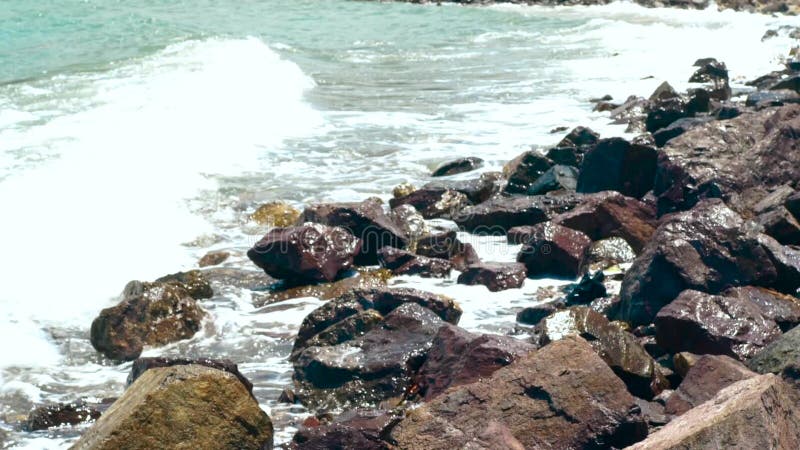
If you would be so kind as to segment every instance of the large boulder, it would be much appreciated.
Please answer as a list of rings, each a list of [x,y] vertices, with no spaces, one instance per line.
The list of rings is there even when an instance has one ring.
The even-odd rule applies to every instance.
[[[685,290],[673,301],[660,310],[655,318],[656,338],[659,346],[672,353],[686,351],[698,354],[721,354],[744,360],[752,356],[762,348],[781,335],[781,331],[774,321],[766,317],[757,305],[745,298],[706,294],[695,290]]]
[[[657,153],[654,148],[642,145],[632,144],[622,138],[613,138],[600,140],[589,152],[584,155],[577,183],[577,192],[592,193],[610,190],[617,191],[629,197],[640,198],[652,189],[655,177],[657,158]]]
[[[405,248],[408,244],[408,235],[384,213],[381,200],[377,198],[370,198],[358,203],[337,203],[317,204],[306,207],[297,222],[298,226],[311,222],[344,229],[362,241],[360,251],[355,260],[356,264],[363,265],[373,265],[377,263],[377,251],[385,246],[400,248]]]
[[[764,317],[777,323],[781,330],[785,332],[793,328],[800,323],[800,300],[796,297],[780,293],[770,289],[752,286],[742,286],[728,289],[721,294],[726,297],[736,297],[748,302],[755,304],[761,311]]]
[[[660,367],[638,342],[634,336],[609,321],[600,314],[586,307],[574,307],[553,314],[540,322],[535,329],[539,345],[545,345],[564,338],[569,335],[579,335],[586,338],[599,355],[626,385],[632,394],[645,399],[651,399],[670,386]]]
[[[691,210],[664,217],[660,225],[624,277],[620,293],[620,308],[615,317],[636,326],[650,323],[661,308],[668,304],[685,290],[690,289],[711,293],[717,293],[731,286],[746,285],[770,286],[778,281],[777,269],[769,250],[763,243],[772,240],[760,234],[754,225],[744,220],[719,200],[711,199],[700,203]]]
[[[762,374],[769,373],[779,373],[786,368],[794,364],[800,363],[800,325],[787,332],[764,348],[755,355],[747,362],[747,366],[752,370]]]
[[[531,236],[518,254],[517,261],[526,265],[528,277],[539,277],[550,276],[568,278],[576,278],[582,274],[587,258],[588,252],[592,242],[586,235],[580,232],[551,222],[537,224],[533,227]]]
[[[156,346],[191,338],[201,327],[205,312],[182,283],[173,281],[148,283],[132,281],[124,289],[122,301],[116,306],[103,309],[91,325],[90,340],[95,349],[113,360],[133,360],[140,355],[145,345]]]
[[[454,265],[448,259],[432,258],[420,256],[410,252],[390,247],[384,247],[378,251],[378,261],[381,267],[388,269],[395,275],[416,275],[429,278],[448,278]]]
[[[73,446],[75,450],[182,448],[203,449],[260,450],[273,448],[273,428],[269,417],[259,407],[258,403],[236,377],[228,372],[198,365],[179,365],[148,370],[128,388],[125,392]]]
[[[277,228],[270,231],[246,253],[249,258],[269,275],[277,278],[311,282],[334,281],[341,273],[351,269],[355,255],[360,254],[361,240],[342,228],[309,223],[301,226],[285,228]]]
[[[135,360],[132,365],[126,383],[129,386],[135,382],[138,378],[148,370],[155,368],[194,364],[225,371],[235,376],[243,385],[252,396],[253,386],[251,382],[239,371],[238,365],[229,360],[222,360],[206,358],[196,358],[192,359],[188,358],[158,357],[143,357]]]
[[[579,205],[567,212],[558,215],[553,218],[553,222],[582,232],[594,241],[615,237],[624,239],[638,253],[650,240],[656,228],[655,210],[646,204],[637,200],[612,191],[608,191],[585,196]]]
[[[741,363],[729,357],[720,355],[704,355],[697,360],[688,372],[678,388],[667,400],[665,407],[665,413],[672,415],[680,415],[693,408],[711,399],[722,389],[736,382],[759,375],[748,369]]]
[[[487,377],[500,368],[508,365],[520,357],[536,349],[536,346],[509,336],[486,334],[474,334],[456,326],[446,324],[439,329],[425,362],[420,369],[417,378],[420,393],[426,401],[431,399],[452,387],[471,383]]]
[[[724,449],[800,449],[800,413],[797,407],[799,401],[798,394],[778,377],[770,374],[746,379],[733,384],[722,390],[712,399],[690,410],[651,435],[645,440],[629,448],[635,450],[697,449],[701,450]]]
[[[494,235],[506,235],[507,231],[514,227],[524,225],[531,225],[546,221],[554,215],[570,210],[578,204],[580,196],[573,194],[566,194],[562,195],[522,196],[496,196],[483,203],[463,209],[458,216],[453,218],[456,223],[465,230],[475,234]]]
[[[570,337],[549,345],[535,352],[529,353],[508,366],[495,371],[491,376],[472,383],[451,389],[419,407],[408,412],[406,419],[393,429],[391,436],[400,448],[412,450],[427,450],[465,448],[473,439],[486,434],[488,427],[506,429],[509,436],[505,443],[483,448],[596,448],[623,447],[644,438],[648,428],[639,414],[633,397],[627,392],[624,385],[596,354],[589,344],[577,337]]]
[[[525,265],[518,263],[490,263],[482,263],[468,266],[459,276],[457,280],[457,284],[474,285],[483,285],[493,292],[509,289],[521,288],[527,275]]]

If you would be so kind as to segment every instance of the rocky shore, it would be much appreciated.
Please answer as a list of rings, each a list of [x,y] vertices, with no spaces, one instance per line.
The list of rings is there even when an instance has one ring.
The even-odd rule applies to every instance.
[[[696,87],[682,94],[665,82],[649,98],[597,99],[594,106],[637,136],[631,140],[605,137],[578,125],[547,151],[532,149],[509,161],[502,172],[476,173],[483,165],[477,156],[443,163],[426,185],[397,185],[388,206],[376,197],[357,203],[313,204],[300,211],[280,202],[263,205],[251,216],[268,230],[246,255],[264,274],[222,266],[230,254],[213,252],[199,260],[200,269],[168,275],[151,282],[132,281],[124,289],[118,305],[102,310],[91,324],[91,344],[111,363],[134,361],[126,389],[119,398],[97,403],[79,401],[38,407],[21,426],[31,430],[95,421],[72,448],[81,449],[273,449],[273,423],[253,395],[253,385],[232,361],[197,358],[141,358],[142,350],[191,338],[204,326],[209,300],[220,285],[254,290],[254,303],[268,305],[311,295],[327,301],[303,319],[292,347],[293,385],[285,387],[280,402],[303,405],[310,411],[286,449],[420,449],[633,448],[637,449],[800,448],[800,152],[800,62],[787,59],[786,68],[752,81],[748,90],[731,90],[725,64],[712,58],[697,61],[691,79]],[[459,284],[485,286],[490,293],[519,288],[528,280],[554,277],[574,281],[556,299],[519,311],[515,335],[477,334],[457,326],[463,312],[456,298],[389,284],[398,275],[445,279],[455,272]],[[500,236],[519,251],[516,262],[485,261],[455,231],[441,229],[430,219],[442,219],[470,234]],[[777,3],[718,2],[729,7],[778,8]],[[453,181],[447,176],[475,172],[470,180]],[[698,2],[681,2],[682,7],[703,7]],[[782,3],[784,13],[798,6]]]

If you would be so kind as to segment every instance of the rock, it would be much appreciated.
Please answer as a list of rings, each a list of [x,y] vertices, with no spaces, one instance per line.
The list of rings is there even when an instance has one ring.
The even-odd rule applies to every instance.
[[[343,273],[351,269],[354,257],[360,253],[362,241],[342,228],[315,224],[308,224],[300,226],[272,229],[246,253],[248,257],[268,274],[276,278],[314,282],[333,281]]]
[[[337,322],[310,338],[299,348],[294,348],[289,360],[296,360],[302,350],[308,347],[320,347],[337,345],[354,339],[361,336],[380,325],[384,318],[379,312],[373,309],[368,309],[345,318],[341,321]]]
[[[556,147],[551,149],[545,154],[546,158],[550,159],[554,164],[568,166],[578,167],[582,161],[584,152],[575,147]]]
[[[575,191],[577,185],[578,171],[575,167],[563,165],[554,165],[533,182],[529,187],[527,191],[527,195],[538,195],[545,194],[552,191]]]
[[[420,238],[417,244],[416,253],[421,256],[432,258],[437,258],[450,260],[456,270],[463,271],[467,266],[480,263],[480,258],[470,243],[463,243],[458,239],[455,230],[443,233],[431,235]]]
[[[687,116],[686,109],[686,105],[684,101],[681,97],[670,97],[672,98],[663,99],[655,101],[651,100],[645,121],[645,127],[646,131],[653,133],[668,126],[678,120]]]
[[[180,448],[205,449],[272,449],[273,428],[270,420],[236,377],[227,372],[193,364],[151,369],[147,371],[132,384],[125,392],[73,446],[75,450]]]
[[[76,425],[97,420],[101,416],[101,412],[96,406],[88,404],[82,400],[70,403],[61,403],[42,406],[38,407],[31,411],[26,420],[22,424],[22,429],[29,432],[32,432],[65,425]]]
[[[195,364],[227,372],[235,376],[252,396],[253,386],[251,382],[239,371],[238,365],[229,360],[221,360],[205,358],[198,358],[194,359],[184,358],[158,357],[146,357],[142,358],[137,358],[133,363],[126,382],[128,386],[132,385],[142,374],[148,370],[156,368]]]
[[[768,108],[800,103],[800,94],[797,93],[791,90],[783,90],[779,91],[760,91],[754,92],[748,95],[744,104],[749,107],[754,107],[758,110],[762,110]]]
[[[211,267],[203,270],[202,272],[206,279],[217,289],[233,288],[245,290],[262,290],[279,281],[268,276],[261,270],[256,270],[233,267]]]
[[[154,283],[141,283],[142,288],[146,290],[152,286],[165,283],[174,284],[185,289],[191,297],[197,300],[212,298],[214,294],[213,290],[204,272],[197,270],[192,270],[185,272],[179,272],[158,278]],[[126,294],[134,294],[134,292],[127,289],[137,286],[141,284],[129,284],[126,288]],[[139,293],[138,289],[135,293]]]
[[[509,289],[520,288],[523,284],[526,277],[526,269],[523,264],[515,263],[493,263],[489,262],[469,266],[459,276],[457,280],[457,284],[474,285],[483,285],[493,292]]]
[[[780,243],[786,245],[793,244],[795,245],[800,244],[800,224],[794,216],[784,207],[777,207],[761,214],[756,220],[759,224],[763,226],[766,234],[774,238]]]
[[[112,360],[133,360],[140,355],[145,345],[156,346],[191,338],[201,327],[205,313],[181,282],[166,282],[144,283],[132,281],[125,288],[122,301],[118,305],[102,310],[91,326],[90,339],[94,348]]]
[[[495,371],[492,376],[473,383],[451,389],[419,407],[408,412],[406,419],[393,429],[391,436],[400,448],[412,450],[423,449],[430,450],[464,448],[469,441],[483,434],[487,424],[496,423],[508,430],[515,442],[511,448],[519,448],[518,443],[525,448],[594,448],[621,447],[642,439],[647,433],[646,426],[624,385],[595,353],[587,343],[579,338],[567,338],[524,356],[508,366]]]
[[[756,304],[740,298],[711,295],[692,290],[685,290],[673,301],[660,310],[655,318],[656,334],[658,344],[671,353],[686,351],[698,354],[721,354],[744,360],[752,356],[759,350],[780,336],[780,330],[775,322],[766,318]]]
[[[788,207],[791,203],[791,199],[797,193],[790,185],[787,184],[779,186],[764,196],[752,206],[753,214],[760,215],[773,210],[781,208],[785,206],[789,209]]]
[[[272,227],[287,227],[292,226],[300,215],[300,211],[285,203],[281,202],[272,202],[262,205],[250,216],[252,220],[261,225],[266,225]]]
[[[512,245],[526,244],[530,240],[533,235],[535,230],[535,226],[516,226],[508,230],[507,237],[507,242]]]
[[[737,287],[726,290],[721,295],[728,297],[735,297],[754,304],[760,309],[764,317],[777,323],[782,331],[785,332],[800,324],[800,300],[796,297],[779,293],[773,290],[769,289],[751,286],[745,286],[743,287]]]
[[[664,407],[661,403],[654,401],[649,401],[635,397],[636,404],[640,409],[643,417],[651,429],[653,428],[660,427],[668,423],[671,418],[666,415],[664,411]]]
[[[376,309],[382,314],[386,315],[403,304],[410,303],[417,304],[433,312],[444,321],[453,324],[457,324],[462,314],[462,310],[452,298],[446,296],[409,288],[388,288],[384,289],[373,289],[359,292],[358,294],[371,301]]]
[[[567,147],[583,148],[593,146],[599,141],[600,135],[587,127],[579,126],[575,128],[561,140],[557,146],[562,148]],[[611,100],[610,98],[606,100]]]
[[[378,250],[386,246],[405,249],[409,242],[408,236],[384,212],[380,198],[370,198],[360,203],[337,203],[319,204],[308,206],[299,217],[297,225],[302,226],[306,221],[343,229],[361,240],[361,249],[355,260],[356,265],[377,265],[377,256]]]
[[[423,256],[419,256],[407,251],[389,247],[385,247],[378,251],[378,261],[381,266],[391,271],[395,275],[416,275],[429,278],[448,278],[453,267],[449,260],[436,258],[430,258]]]
[[[404,197],[409,195],[416,190],[416,187],[410,183],[404,182],[397,186],[393,190],[393,198],[399,198]]]
[[[665,407],[665,413],[672,415],[680,415],[712,398],[722,389],[736,382],[756,376],[757,374],[749,370],[741,363],[727,356],[715,355],[706,355],[700,357],[688,372],[679,387],[667,401]]]
[[[768,286],[777,280],[776,266],[755,227],[744,220],[719,200],[705,200],[689,211],[665,216],[659,227],[625,275],[620,292],[621,301],[617,319],[626,321],[635,326],[650,323],[661,308],[669,303],[683,291],[689,289],[716,294],[726,288],[739,285],[754,285]]]
[[[597,298],[591,301],[588,305],[589,308],[598,313],[606,317],[612,317],[614,311],[618,308],[619,300],[619,296],[613,295],[615,296],[608,296]]]
[[[599,270],[604,270],[617,265],[631,262],[635,259],[636,255],[634,251],[625,239],[617,237],[606,238],[594,242],[590,248],[588,258],[589,268],[594,271]]]
[[[536,325],[542,321],[543,319],[564,308],[565,306],[563,302],[555,301],[542,303],[532,306],[526,307],[517,313],[516,318],[517,322],[529,325]]]
[[[290,448],[298,450],[353,449],[366,450],[390,450],[395,448],[384,439],[392,428],[401,419],[391,412],[380,410],[355,409],[345,412],[328,424],[312,427],[301,428],[295,435]]]
[[[656,150],[652,147],[634,144],[620,138],[613,138],[602,140],[584,155],[583,161],[577,183],[577,191],[584,193],[594,193],[609,190],[617,191],[629,197],[640,198],[653,188],[656,170],[657,156]]]
[[[777,272],[777,279],[770,283],[760,284],[777,290],[781,292],[794,295],[798,295],[800,287],[800,249],[793,246],[783,246],[767,235],[762,234],[757,237],[759,242],[768,256],[771,263]]]
[[[711,94],[708,90],[702,88],[689,90],[690,97],[686,107],[687,115],[694,119],[699,113],[709,113],[712,107]],[[687,119],[680,119],[666,128],[670,128],[677,123]],[[687,122],[688,124],[692,122]]]
[[[214,252],[208,252],[200,259],[198,263],[199,267],[205,267],[218,265],[222,263],[227,260],[230,256],[230,252],[224,251],[218,251]]]
[[[585,305],[598,298],[604,297],[608,294],[606,288],[603,283],[605,276],[602,271],[596,271],[593,276],[588,273],[584,274],[580,281],[567,290],[565,300],[566,306]]]
[[[412,385],[412,378],[423,362],[435,335],[444,322],[433,312],[414,303],[404,303],[388,314],[380,326],[355,339],[333,346],[309,347],[301,352],[294,364],[294,378],[298,396],[310,408],[330,408],[338,406],[363,405],[376,405],[382,400],[403,395]]]
[[[298,401],[295,394],[293,390],[288,388],[284,388],[281,393],[278,399],[278,403],[289,404],[296,404]]]
[[[649,98],[649,101],[654,102],[663,101],[681,97],[675,90],[667,81],[661,83],[652,94]]]
[[[653,133],[655,144],[659,148],[664,146],[667,142],[676,137],[697,126],[703,125],[712,119],[709,117],[702,117],[696,118],[692,117],[688,117],[677,120],[668,126]],[[655,168],[652,176],[654,177]],[[694,106],[696,108],[700,107]]]
[[[509,197],[497,196],[492,198],[481,204],[465,208],[454,220],[461,228],[474,234],[489,235],[506,235],[508,230],[516,226],[531,225],[546,221],[552,216],[572,209],[580,201],[580,196],[574,194],[570,195],[514,196]]]
[[[528,277],[543,277],[548,276],[568,278],[576,278],[582,274],[587,257],[589,248],[592,242],[586,235],[580,232],[551,222],[536,225],[530,240],[523,246],[517,257],[517,261],[526,265]]]
[[[625,131],[634,132],[641,132],[645,131],[645,125],[644,120],[646,116],[645,110],[650,107],[650,102],[646,99],[634,96],[630,96],[623,104],[614,109],[609,112],[610,117],[615,119],[616,123],[627,123],[629,128]]]
[[[689,371],[697,362],[701,355],[697,355],[689,352],[678,352],[673,357],[673,367],[676,374],[682,378],[682,379],[686,377]]]
[[[535,346],[512,337],[487,334],[474,334],[453,325],[444,325],[439,329],[425,362],[420,369],[417,379],[421,394],[426,402],[450,388],[471,383],[487,377],[502,367],[507,366],[520,357],[535,349]]]
[[[304,286],[272,285],[269,290],[254,292],[254,305],[258,307],[295,298],[308,297],[314,297],[324,301],[341,296],[353,290],[363,290],[384,287],[393,275],[388,269],[367,269],[359,268],[356,275],[330,283],[323,283]]]
[[[466,196],[468,200],[474,204],[477,204],[487,200],[501,190],[502,173],[498,172],[485,172],[477,179],[453,181],[436,181],[425,184],[421,189],[438,190],[450,190],[459,192]]]
[[[734,105],[724,105],[715,109],[712,114],[715,119],[720,120],[729,120],[737,117],[741,115],[744,111],[742,107]]]
[[[473,157],[466,157],[443,163],[434,170],[431,176],[438,177],[452,175],[471,171],[482,167],[484,162],[481,158]]]
[[[793,75],[795,76],[790,76],[782,80],[771,87],[770,86],[770,90],[790,90],[800,94],[800,75]]]
[[[800,362],[800,325],[787,332],[764,348],[755,355],[747,362],[747,366],[752,370],[761,374],[770,373],[779,373],[788,366]]]
[[[656,228],[655,211],[643,202],[627,197],[615,192],[608,191],[585,196],[582,202],[572,210],[553,217],[553,222],[582,232],[595,241],[614,237],[623,238],[636,252],[640,251],[650,240]]]
[[[442,218],[449,219],[460,214],[461,210],[471,203],[464,194],[446,187],[433,187],[427,187],[418,189],[405,196],[400,197],[396,197],[390,200],[390,206],[393,209],[401,205],[407,204],[415,207],[422,215],[425,219]]]
[[[717,449],[721,448],[752,449],[766,448],[779,449],[800,448],[800,418],[796,406],[799,400],[791,388],[774,375],[762,375],[737,382],[720,391],[712,400],[706,402],[676,418],[641,442],[628,449],[633,450],[690,449]]]
[[[659,214],[688,209],[704,198],[721,196],[730,207],[741,213],[749,209],[743,193],[756,187],[770,188],[793,182],[800,176],[800,155],[797,131],[800,127],[800,105],[788,106],[743,114],[737,118],[721,122],[713,122],[693,128],[682,135],[672,140],[662,149],[663,154],[659,159],[654,193],[658,196]]]
[[[401,205],[396,208],[389,211],[387,215],[398,228],[407,236],[409,241],[408,248],[413,250],[417,240],[421,237],[429,233],[430,231],[422,215],[411,205]]]
[[[551,167],[554,163],[544,156],[537,150],[530,150],[520,155],[506,165],[504,171],[508,178],[507,184],[505,188],[505,192],[510,193],[525,194],[531,185]]]
[[[633,335],[621,329],[598,313],[586,307],[573,307],[562,311],[559,311],[541,321],[536,328],[539,344],[544,345],[560,340],[569,335],[579,335],[588,339],[591,345],[614,372],[627,386],[629,392],[637,397],[651,399],[670,386],[668,381],[662,373],[660,367],[637,341]]]

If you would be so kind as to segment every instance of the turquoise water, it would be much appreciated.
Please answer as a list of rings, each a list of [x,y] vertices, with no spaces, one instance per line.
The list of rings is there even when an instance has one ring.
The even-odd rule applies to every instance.
[[[630,94],[647,95],[664,80],[685,89],[695,58],[714,56],[726,62],[737,83],[775,68],[792,43],[785,35],[761,42],[764,32],[792,20],[729,12],[650,10],[624,3],[592,8],[470,7],[328,0],[208,1],[71,1],[7,0],[0,2],[0,199],[4,220],[0,241],[0,273],[6,274],[0,294],[0,423],[20,448],[65,448],[82,432],[81,427],[22,434],[15,425],[36,404],[120,395],[130,364],[114,365],[95,354],[88,341],[88,326],[99,310],[111,305],[128,279],[149,279],[195,266],[197,259],[211,249],[232,251],[232,267],[251,267],[242,253],[265,231],[247,219],[260,202],[283,199],[300,207],[309,202],[359,200],[375,194],[385,199],[399,182],[425,183],[433,167],[453,157],[473,155],[487,160],[484,170],[495,170],[530,146],[545,148],[561,138],[551,129],[588,124],[605,136],[624,135],[624,129],[592,110],[589,98],[610,94],[620,101]],[[231,290],[204,304],[212,317],[195,339],[145,353],[232,358],[254,382],[256,396],[275,421],[278,441],[286,441],[305,412],[276,404],[280,390],[291,382],[286,358],[300,320],[320,302],[305,298],[266,312],[253,308],[250,292]],[[455,296],[465,310],[461,325],[471,330],[503,332],[513,326],[515,309],[535,303],[538,284],[529,280],[523,288],[490,295],[483,288],[409,277],[395,282]],[[494,242],[475,242],[485,260],[513,259],[513,250]]]

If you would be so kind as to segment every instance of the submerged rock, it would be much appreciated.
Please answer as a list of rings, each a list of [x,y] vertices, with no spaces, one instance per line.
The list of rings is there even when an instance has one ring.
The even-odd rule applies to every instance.
[[[568,278],[577,278],[583,271],[591,241],[585,234],[553,223],[548,222],[536,225],[530,238],[520,251],[517,257],[517,261],[526,264],[528,277],[537,277],[550,276]]]
[[[101,415],[100,405],[90,405],[83,401],[77,401],[70,403],[61,403],[41,406],[31,411],[27,418],[22,425],[22,429],[26,431],[32,432],[65,425],[76,425],[93,421],[98,419]]]
[[[292,226],[300,215],[300,211],[285,203],[281,202],[272,202],[262,205],[250,216],[252,220],[261,225],[266,225],[272,227],[285,227]]]
[[[230,256],[230,252],[224,251],[219,251],[215,252],[210,252],[205,254],[198,262],[199,267],[205,267],[218,265],[222,263],[227,260]]]
[[[434,170],[431,176],[436,177],[451,175],[472,171],[482,167],[484,162],[481,158],[473,157],[467,157],[461,158],[452,161],[446,162],[442,164]]]
[[[322,283],[303,286],[271,286],[253,293],[254,297],[254,305],[258,307],[273,303],[301,297],[315,297],[321,300],[328,300],[345,294],[353,290],[360,290],[378,288],[386,286],[388,281],[393,275],[388,269],[366,269],[360,268],[355,275],[330,283]]]
[[[526,269],[524,265],[519,263],[482,263],[468,266],[457,279],[457,283],[468,285],[483,285],[493,292],[509,289],[520,288],[523,284],[526,277]]]

